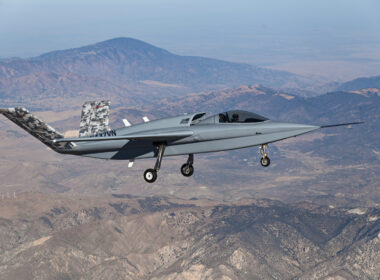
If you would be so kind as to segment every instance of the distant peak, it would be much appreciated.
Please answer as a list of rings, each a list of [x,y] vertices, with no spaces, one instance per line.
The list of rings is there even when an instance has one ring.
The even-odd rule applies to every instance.
[[[119,51],[127,53],[132,51],[133,52],[144,52],[148,51],[157,55],[166,55],[171,54],[164,49],[160,48],[137,39],[125,37],[118,37],[115,38],[88,45],[82,47],[69,49],[60,51],[54,51],[43,54],[36,58],[56,57],[58,55],[64,57],[76,55],[84,53],[87,54],[96,54],[103,51]]]
[[[122,49],[144,49],[159,50],[167,52],[166,50],[160,48],[140,40],[132,38],[126,37],[119,37],[107,40],[101,42],[86,46],[83,48],[96,47],[110,47]]]
[[[143,41],[136,39],[128,37],[118,37],[114,38],[103,41],[94,44],[97,45],[119,45],[130,44],[134,44],[149,45],[149,44]]]

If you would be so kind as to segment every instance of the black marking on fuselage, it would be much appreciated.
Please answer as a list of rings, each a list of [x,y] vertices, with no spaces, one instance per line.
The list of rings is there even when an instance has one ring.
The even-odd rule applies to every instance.
[[[96,134],[92,136],[89,137],[102,137],[113,136],[117,136],[116,130],[108,130],[110,131],[101,132],[103,133]]]

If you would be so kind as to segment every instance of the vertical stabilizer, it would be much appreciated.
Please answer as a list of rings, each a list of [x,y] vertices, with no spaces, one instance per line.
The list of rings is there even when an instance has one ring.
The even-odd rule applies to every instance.
[[[109,125],[109,119],[110,101],[90,101],[83,104],[81,118],[80,126],[79,137],[84,137],[93,136],[104,132],[110,130]]]

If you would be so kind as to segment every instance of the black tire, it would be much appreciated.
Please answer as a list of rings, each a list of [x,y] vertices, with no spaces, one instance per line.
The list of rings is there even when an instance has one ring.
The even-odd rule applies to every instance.
[[[188,177],[192,176],[194,172],[194,168],[193,165],[189,165],[185,163],[186,164],[183,164],[181,168],[181,172],[183,176]]]
[[[261,165],[264,167],[268,167],[270,165],[270,161],[269,157],[262,157],[260,161]]]
[[[146,182],[151,183],[155,182],[157,178],[157,174],[156,170],[152,169],[147,169],[144,173],[144,178]]]

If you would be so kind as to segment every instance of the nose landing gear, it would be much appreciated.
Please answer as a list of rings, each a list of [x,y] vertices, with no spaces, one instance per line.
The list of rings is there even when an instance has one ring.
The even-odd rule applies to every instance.
[[[262,156],[262,158],[260,160],[261,165],[264,167],[268,167],[270,164],[270,160],[268,156],[267,155],[266,150],[267,146],[268,145],[265,144],[261,145],[260,152]]]
[[[183,176],[188,177],[192,176],[194,172],[194,169],[193,164],[194,158],[193,154],[189,154],[187,162],[181,166],[181,172]]]

